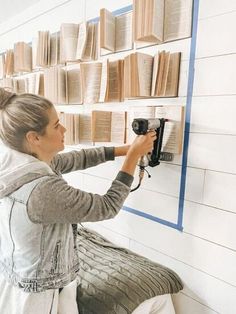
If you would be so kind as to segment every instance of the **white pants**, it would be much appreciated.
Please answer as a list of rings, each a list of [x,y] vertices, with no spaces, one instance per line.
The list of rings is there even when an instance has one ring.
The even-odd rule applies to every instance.
[[[0,313],[3,314],[69,314],[79,314],[76,299],[76,289],[77,285],[76,281],[71,282],[70,284],[63,288],[60,294],[58,289],[54,290],[48,290],[44,292],[38,293],[27,293],[11,285],[2,277],[0,277]]]
[[[175,312],[171,297],[171,295],[169,294],[164,294],[166,295],[157,296],[147,300],[140,304],[132,313],[133,314],[175,314]]]

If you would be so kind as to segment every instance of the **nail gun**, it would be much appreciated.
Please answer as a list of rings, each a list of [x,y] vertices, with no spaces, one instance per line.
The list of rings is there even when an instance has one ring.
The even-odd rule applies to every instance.
[[[139,169],[139,183],[137,187],[131,190],[132,192],[138,189],[144,176],[144,171],[148,172],[148,177],[151,177],[147,170],[145,169],[147,166],[154,167],[160,164],[160,160],[165,161],[173,161],[173,154],[166,152],[161,152],[164,132],[165,124],[169,119],[160,118],[146,119],[142,118],[138,118],[133,120],[132,124],[132,128],[134,132],[138,135],[144,135],[151,130],[155,130],[157,138],[154,142],[153,149],[151,153],[141,157],[138,163]]]

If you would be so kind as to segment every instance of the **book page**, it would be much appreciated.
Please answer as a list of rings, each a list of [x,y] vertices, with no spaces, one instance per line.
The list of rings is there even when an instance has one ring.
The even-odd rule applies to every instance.
[[[133,44],[132,25],[132,11],[115,17],[115,50],[116,52],[125,50],[129,50],[133,48]]]
[[[164,10],[164,0],[134,0],[134,37],[135,41],[147,42],[156,43],[161,43],[163,40],[163,32]]]
[[[153,64],[152,79],[151,92],[151,96],[155,96],[156,87],[157,83],[157,80],[159,68],[159,53],[158,53],[154,56],[153,60]]]
[[[166,85],[165,97],[174,97],[178,96],[179,76],[180,69],[180,65],[181,53],[179,52],[177,53],[172,53],[170,56],[170,60],[168,73]]]
[[[36,91],[36,77],[35,73],[32,73],[26,76],[25,77],[26,92],[29,93],[36,94],[35,89]]]
[[[79,142],[82,143],[90,143],[90,145],[92,141],[91,126],[91,114],[87,113],[83,113],[85,114],[80,114],[79,119]]]
[[[124,58],[124,91],[124,97],[127,98],[131,97],[131,78],[130,80],[131,74],[131,59],[132,53]]]
[[[122,86],[121,69],[121,65],[120,67],[121,60],[117,60],[115,61],[109,62],[109,73],[108,78],[109,76],[108,85],[108,90],[107,101],[110,102],[117,102],[121,101],[122,93]]]
[[[87,26],[87,35],[85,47],[83,51],[82,57],[82,61],[88,61],[93,59],[93,50],[94,38],[95,24],[93,23],[88,23]]]
[[[73,116],[74,122],[74,143],[75,145],[79,144],[79,121],[80,115],[78,114],[74,114],[74,118]]]
[[[72,61],[76,61],[76,55],[77,43],[78,39],[79,25],[78,24],[68,23],[63,23],[65,24],[61,24],[60,35],[60,42],[61,52],[60,61],[63,62]]]
[[[5,74],[11,76],[9,75],[13,75],[14,71],[14,51],[11,49],[6,51],[5,60]]]
[[[158,52],[158,62],[159,60],[158,66],[158,70],[156,83],[155,94],[154,96],[160,96],[162,87],[163,78],[165,63],[165,51],[162,51]]]
[[[42,96],[44,96],[44,73],[40,73],[39,80],[39,89],[38,94]]]
[[[152,19],[150,19],[152,24],[151,31],[152,37],[154,38],[154,42],[159,43],[160,43],[163,41],[164,29],[164,6],[165,0],[151,0],[153,1],[152,6],[153,4]]]
[[[84,22],[79,24],[79,30],[77,46],[76,55],[76,59],[78,60],[82,60],[83,55],[86,47],[87,35],[87,22]]]
[[[50,66],[56,66],[59,62],[59,41],[60,37],[59,33],[55,33],[50,35]]]
[[[161,85],[158,95],[159,96],[165,96],[167,83],[167,79],[169,70],[170,60],[170,52],[165,52],[164,55],[164,62],[162,78]]]
[[[151,94],[152,71],[153,63],[153,57],[150,55],[139,53],[137,53],[137,60],[138,70],[139,90],[139,94],[135,96],[150,96]]]
[[[65,104],[66,102],[66,74],[65,70],[60,67],[58,67],[57,70],[57,91],[56,89],[57,95],[57,103],[60,104]]]
[[[165,124],[163,140],[162,145],[162,151],[164,152],[168,152],[176,154],[181,154],[182,152],[183,133],[184,125],[184,108],[185,107],[176,105],[177,106],[165,105],[167,106],[162,106],[156,107],[155,117],[160,118],[165,118],[169,120],[165,123]]]
[[[82,87],[83,103],[91,104],[99,102],[100,92],[101,83],[102,63],[100,62],[92,63],[81,63],[80,67],[81,71],[81,77]]]
[[[25,78],[21,77],[22,78],[17,78],[17,93],[19,94],[26,93],[27,91],[26,81]]]
[[[164,42],[168,41],[191,37],[192,23],[192,10],[193,0],[165,0],[165,8],[164,31]]]
[[[14,44],[14,71],[17,72],[31,72],[32,70],[32,47],[27,44],[23,42],[18,42]]]
[[[111,112],[109,111],[92,111],[92,142],[110,142],[111,140]]]
[[[114,143],[125,144],[126,142],[126,129],[127,117],[127,113],[125,112],[112,112],[111,117],[111,142]]]
[[[92,51],[91,59],[93,60],[97,60],[98,58],[98,47],[99,43],[98,45],[99,35],[99,23],[95,23],[94,25],[93,23],[93,30]]]
[[[115,19],[116,19],[111,12],[104,8],[103,7],[100,11],[100,48],[103,48],[113,52],[115,51]]]
[[[109,76],[108,69],[109,65],[109,61],[110,60],[106,59],[104,61],[103,59],[102,65],[101,78],[100,93],[99,98],[99,102],[103,102],[107,101],[108,85]]]
[[[68,69],[67,72],[67,94],[68,104],[81,104],[82,102],[82,93],[81,88],[82,90],[81,82],[80,69],[78,68],[74,68],[76,69]]]
[[[30,45],[23,43],[23,67],[22,71],[29,72],[33,71],[32,70],[32,47]]]

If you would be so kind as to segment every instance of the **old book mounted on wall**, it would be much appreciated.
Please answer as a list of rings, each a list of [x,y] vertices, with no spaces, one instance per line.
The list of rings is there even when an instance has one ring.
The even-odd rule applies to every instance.
[[[133,33],[135,42],[140,42],[152,44],[159,44],[165,42],[191,37],[192,13],[192,0],[133,0],[133,10],[134,26]]]
[[[132,11],[124,13],[120,15],[114,16],[111,12],[104,8],[100,9],[100,41],[101,55],[107,54],[105,53],[110,52],[116,52],[121,51],[128,50],[133,48],[132,27]]]

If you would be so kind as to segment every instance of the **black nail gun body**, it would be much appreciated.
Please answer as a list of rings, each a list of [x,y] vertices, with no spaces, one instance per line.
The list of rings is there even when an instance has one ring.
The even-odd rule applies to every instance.
[[[169,120],[162,118],[146,119],[142,118],[138,118],[133,120],[132,125],[133,131],[138,135],[145,135],[148,131],[153,130],[155,130],[157,137],[157,138],[154,142],[153,149],[150,155],[147,156],[148,160],[148,165],[152,167],[154,167],[160,164],[160,160],[172,161],[172,154],[168,153],[162,153],[161,151],[165,125],[165,122]]]

